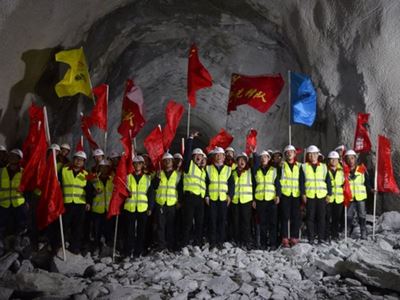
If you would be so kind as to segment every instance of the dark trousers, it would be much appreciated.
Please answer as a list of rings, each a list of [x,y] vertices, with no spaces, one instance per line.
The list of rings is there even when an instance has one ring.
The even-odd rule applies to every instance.
[[[82,242],[82,238],[85,231],[85,215],[86,213],[85,208],[85,204],[67,203],[69,204],[64,204],[65,208],[65,212],[63,218],[63,223],[64,229],[66,233],[66,238],[70,243],[70,250],[73,252],[78,252],[81,250]]]
[[[338,204],[334,202],[332,203],[327,204],[326,209],[326,236],[329,237],[329,236],[334,239],[337,239],[339,235],[342,220],[343,216],[343,204]]]
[[[124,249],[125,255],[131,255],[133,250],[135,257],[144,254],[145,250],[145,236],[147,220],[147,211],[143,212],[130,212],[126,210],[122,210],[122,216],[125,229],[124,244]]]
[[[92,212],[91,218],[93,225],[93,230],[94,242],[96,247],[100,247],[101,245],[101,237],[105,237],[106,244],[110,245],[112,240],[112,234],[113,234],[112,230],[113,226],[112,221],[107,219],[107,213],[105,213],[101,214]]]
[[[198,195],[193,194],[189,192],[184,192],[183,213],[183,244],[184,246],[188,244],[190,239],[190,234],[192,230],[193,226],[193,219],[194,221],[194,244],[200,245],[202,240],[203,230],[204,206],[204,202],[202,197]]]
[[[325,239],[326,211],[326,207],[327,203],[325,198],[320,199],[316,198],[312,199],[307,197],[307,202],[306,206],[307,212],[307,221],[308,239],[311,243],[314,239],[316,233],[318,236],[318,240],[320,241]]]
[[[277,247],[277,225],[278,211],[277,206],[274,201],[256,201],[256,208],[257,212],[260,222],[260,243],[262,247],[268,246],[267,237],[269,237],[269,246],[273,247]]]
[[[210,199],[210,223],[211,221],[210,228],[210,244],[214,245],[217,243],[221,243],[225,242],[225,231],[226,227],[227,209],[227,201],[219,201],[221,200],[214,201]]]
[[[232,215],[233,219],[234,239],[237,243],[245,245],[249,245],[251,241],[251,228],[252,206],[252,201],[244,204],[240,203],[236,204],[231,204]]]
[[[291,196],[289,197],[282,195],[279,206],[281,215],[281,234],[282,238],[288,238],[288,222],[290,219],[290,232],[291,238],[299,239],[299,232],[301,220],[300,201],[300,197],[295,197],[297,198]]]
[[[167,248],[174,251],[176,245],[175,242],[175,224],[176,206],[166,206],[168,205],[161,206],[157,204],[156,205],[157,231],[157,242],[160,249],[164,249]]]
[[[28,209],[26,204],[23,204],[17,207],[12,207],[12,205],[8,208],[0,207],[0,240],[4,239],[7,234],[19,234],[23,232],[27,229]]]

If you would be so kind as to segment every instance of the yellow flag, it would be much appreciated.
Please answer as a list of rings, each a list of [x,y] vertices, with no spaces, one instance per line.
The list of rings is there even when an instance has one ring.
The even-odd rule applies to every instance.
[[[83,50],[82,46],[81,48],[62,51],[55,54],[56,61],[66,63],[71,67],[67,71],[63,79],[55,85],[55,90],[58,96],[58,97],[71,96],[81,93],[89,97],[93,98],[91,87],[90,76],[88,70],[88,68]]]

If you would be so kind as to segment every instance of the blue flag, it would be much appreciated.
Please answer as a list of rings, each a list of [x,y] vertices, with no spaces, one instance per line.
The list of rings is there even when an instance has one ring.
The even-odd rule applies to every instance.
[[[302,124],[311,127],[315,120],[316,116],[316,110],[317,104],[316,102],[317,94],[313,86],[311,79],[307,75],[299,73],[294,72],[290,72],[290,87],[291,97],[290,101],[291,105],[291,124]]]

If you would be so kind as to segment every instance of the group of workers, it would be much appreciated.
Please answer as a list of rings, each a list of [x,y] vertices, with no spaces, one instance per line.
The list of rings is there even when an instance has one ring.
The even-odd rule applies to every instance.
[[[296,245],[301,237],[304,207],[308,243],[325,243],[338,238],[343,229],[344,187],[346,176],[352,193],[352,198],[347,213],[349,235],[357,219],[360,227],[360,238],[367,238],[365,201],[371,188],[365,167],[357,162],[357,154],[352,150],[345,151],[342,146],[330,152],[325,160],[317,147],[312,145],[307,148],[304,163],[297,161],[298,152],[294,146],[288,145],[281,151],[263,151],[258,154],[254,148],[249,157],[245,152],[237,153],[230,147],[225,149],[217,147],[206,155],[201,148],[193,148],[193,144],[199,133],[194,131],[186,141],[184,155],[165,153],[162,158],[160,170],[154,170],[148,155],[135,155],[132,160],[134,172],[128,175],[124,183],[127,196],[120,208],[118,227],[118,249],[122,256],[143,256],[151,249],[157,251],[165,249],[174,250],[190,244],[199,246],[208,241],[210,247],[219,247],[227,240],[241,247],[274,250],[278,247],[290,247]],[[94,166],[89,170],[85,169],[89,159],[84,151],[78,151],[69,159],[71,149],[68,144],[52,145],[48,149],[57,153],[57,165],[64,203],[63,225],[70,252],[81,253],[89,246],[91,251],[100,251],[104,246],[112,247],[115,232],[116,218],[107,219],[107,213],[113,192],[114,176],[121,154],[113,152],[107,157],[100,148],[93,151]],[[35,192],[22,194],[18,191],[23,170],[20,163],[23,157],[22,151],[18,149],[8,151],[0,145],[0,243],[9,235],[30,235],[33,241],[45,237],[54,250],[60,246],[60,228],[58,222],[54,222],[42,233],[35,229],[35,208],[40,198]],[[349,172],[344,172],[344,165],[349,168]]]

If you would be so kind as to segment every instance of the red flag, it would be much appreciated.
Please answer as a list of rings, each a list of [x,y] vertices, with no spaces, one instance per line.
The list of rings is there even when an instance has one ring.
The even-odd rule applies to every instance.
[[[267,112],[272,105],[274,104],[281,92],[284,85],[284,81],[281,74],[275,75],[251,76],[236,74],[232,74],[231,81],[231,85],[228,106],[228,114],[232,111],[236,110],[237,106],[247,104],[259,111],[263,113]]]
[[[82,134],[76,146],[76,152],[80,151],[84,151],[84,146],[83,137]]]
[[[394,177],[391,158],[391,144],[389,139],[383,136],[379,135],[378,138],[378,162],[377,185],[377,190],[380,192],[400,193],[398,186]]]
[[[257,132],[255,129],[251,129],[248,134],[246,138],[246,151],[245,151],[247,155],[249,155],[256,149],[257,143]]]
[[[194,44],[192,44],[189,54],[188,68],[187,83],[187,91],[188,101],[191,106],[194,107],[196,106],[196,92],[201,89],[212,86],[212,80],[211,76],[206,68],[202,64],[199,59],[197,46]]]
[[[206,148],[206,152],[208,153],[214,149],[216,147],[220,147],[225,148],[229,146],[232,143],[233,139],[233,138],[225,129],[221,128],[220,132],[210,140],[209,144]]]
[[[343,203],[345,207],[349,207],[352,198],[352,194],[349,181],[350,169],[350,168],[344,161],[343,163],[344,181],[343,189],[344,201]]]
[[[176,132],[184,111],[184,108],[182,104],[178,103],[177,104],[174,100],[170,100],[167,105],[165,113],[166,115],[166,126],[164,127],[163,134],[163,141],[164,149],[169,149],[172,142],[175,136]]]
[[[107,131],[107,112],[108,94],[109,86],[103,83],[92,90],[97,100],[95,105],[90,115],[86,117],[86,122],[89,128],[93,126],[96,126],[104,131]]]
[[[37,224],[39,230],[42,230],[58,218],[65,211],[63,197],[61,187],[57,177],[53,154],[48,156],[47,161],[46,167],[43,176],[44,180],[41,189],[41,195],[38,204],[36,212]]]
[[[40,131],[39,124],[41,124],[40,127],[43,128],[44,126],[44,116],[43,107],[38,106],[32,103],[29,109],[29,129],[28,134],[23,144],[22,149],[24,156],[21,165],[25,167],[34,151],[40,137]]]
[[[22,175],[20,184],[19,191],[23,192],[32,191],[41,186],[44,179],[44,175],[46,166],[46,154],[48,146],[46,139],[44,123],[40,127],[38,133],[38,140],[35,141],[35,144],[32,144],[34,151],[27,162]]]
[[[357,152],[369,152],[371,149],[371,143],[366,125],[368,125],[369,114],[365,113],[359,113],[357,119],[357,124],[354,142],[354,151]]]
[[[143,114],[143,95],[141,90],[139,87],[135,86],[132,80],[128,79],[126,82],[126,86],[122,106],[122,113],[121,122],[118,128],[118,132],[123,136],[129,135],[130,134],[133,139],[143,127],[145,123],[145,120]]]
[[[99,148],[98,144],[97,144],[92,136],[90,131],[88,122],[88,118],[82,115],[81,122],[81,129],[83,134],[88,141],[92,149],[96,149]]]
[[[164,153],[163,142],[163,136],[159,125],[153,129],[153,130],[146,138],[144,141],[144,146],[147,152],[148,153],[154,167],[154,168],[158,168],[158,164],[162,157]]]
[[[132,141],[129,135],[125,136],[124,135],[121,139],[121,143],[122,143],[124,149],[124,153],[128,154],[127,155],[126,166],[127,174],[129,174],[133,172],[134,170],[132,160],[133,156]]]

